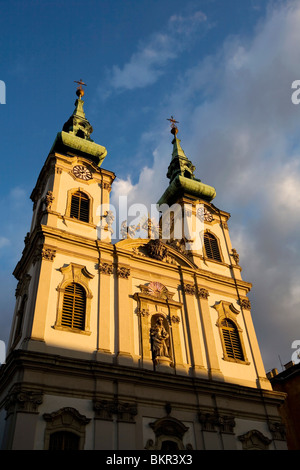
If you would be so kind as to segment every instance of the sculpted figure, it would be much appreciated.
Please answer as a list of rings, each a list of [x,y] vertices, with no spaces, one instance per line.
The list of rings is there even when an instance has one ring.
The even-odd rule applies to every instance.
[[[152,345],[154,358],[158,356],[162,356],[169,357],[168,345],[168,341],[169,335],[163,325],[163,317],[160,316],[157,320],[155,325],[150,331],[152,339]]]

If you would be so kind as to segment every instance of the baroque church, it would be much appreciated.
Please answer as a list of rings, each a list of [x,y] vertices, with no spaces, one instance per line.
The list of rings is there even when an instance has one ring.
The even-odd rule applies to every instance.
[[[231,244],[228,223],[231,214],[214,206],[215,189],[196,178],[194,166],[182,149],[175,120],[171,118],[170,166],[166,169],[169,182],[157,205],[171,209],[162,212],[157,226],[148,218],[145,223],[147,235],[140,237],[137,228],[123,224],[123,236],[117,242],[112,239],[114,215],[110,209],[110,191],[116,175],[103,167],[107,149],[91,140],[92,128],[84,112],[83,83],[79,82],[74,112],[57,135],[31,195],[33,206],[32,220],[21,257],[14,271],[17,280],[16,301],[6,359],[0,370],[0,433],[2,449],[24,450],[158,450],[168,452],[201,450],[286,449],[285,433],[278,410],[285,400],[285,394],[273,391],[265,371],[251,315],[251,305],[247,296],[252,285],[242,279],[238,254]],[[183,213],[188,213],[196,224],[196,236],[192,240],[177,228],[185,223]],[[169,228],[169,236],[165,235],[164,224]]]

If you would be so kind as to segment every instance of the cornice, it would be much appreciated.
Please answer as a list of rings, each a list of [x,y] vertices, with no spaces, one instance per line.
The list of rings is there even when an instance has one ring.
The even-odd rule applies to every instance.
[[[94,392],[88,385],[92,376],[96,380],[116,380],[121,383],[128,383],[135,384],[139,387],[153,387],[157,390],[161,388],[169,390],[190,393],[212,393],[229,398],[235,397],[239,400],[251,401],[260,403],[263,395],[266,404],[278,406],[284,402],[286,394],[281,392],[239,385],[235,383],[215,381],[198,377],[180,376],[169,374],[158,374],[153,371],[134,367],[113,365],[96,361],[91,359],[80,359],[76,357],[64,356],[49,353],[34,352],[22,350],[16,350],[9,354],[6,363],[0,370],[0,392],[3,393],[5,388],[4,377],[10,376],[13,381],[13,375],[18,375],[27,369],[47,377],[47,373],[58,374],[65,377],[70,376],[88,380],[86,389],[82,388],[79,394],[94,396]],[[44,394],[62,390],[67,393],[62,382],[59,387],[50,380],[48,384],[43,382],[42,390]],[[74,389],[68,392],[74,397]],[[41,391],[41,386],[37,381],[36,385]]]

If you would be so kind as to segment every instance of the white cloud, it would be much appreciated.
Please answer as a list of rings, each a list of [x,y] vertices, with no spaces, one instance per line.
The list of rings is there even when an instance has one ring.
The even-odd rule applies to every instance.
[[[101,96],[106,96],[109,91],[113,89],[118,90],[131,90],[148,86],[156,82],[161,75],[165,72],[166,66],[170,61],[175,59],[188,45],[192,39],[192,35],[196,32],[199,34],[198,28],[200,24],[206,22],[206,17],[202,12],[198,11],[193,14],[185,17],[180,15],[172,15],[163,32],[157,32],[151,35],[148,40],[140,43],[137,51],[133,53],[129,61],[122,67],[115,65],[108,73],[109,90],[105,92],[101,91]]]
[[[0,249],[10,245],[10,240],[7,238],[2,236],[1,238],[0,236]]]

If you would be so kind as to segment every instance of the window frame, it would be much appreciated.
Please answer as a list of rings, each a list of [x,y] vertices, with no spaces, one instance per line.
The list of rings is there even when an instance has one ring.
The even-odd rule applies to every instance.
[[[63,298],[62,312],[61,319],[61,325],[68,328],[77,330],[78,329],[82,331],[85,330],[86,304],[86,293],[84,287],[80,283],[76,282],[71,282],[66,285],[64,289]],[[72,287],[72,291],[66,290]],[[75,325],[80,323],[80,327]]]
[[[92,218],[93,210],[93,199],[89,193],[84,189],[80,187],[76,187],[78,188],[73,188],[68,191],[67,201],[67,205],[66,209],[65,216],[66,217],[71,220],[82,224],[87,224],[92,225],[93,223],[93,216]],[[75,217],[71,215],[72,211],[72,203],[73,197],[77,194],[75,193],[80,193],[86,197],[88,201],[88,220],[82,220],[79,218]]]
[[[65,407],[51,413],[46,413],[42,416],[46,422],[45,432],[44,437],[44,449],[49,451],[50,443],[51,435],[52,435],[58,432],[67,432],[71,433],[75,435],[79,438],[78,450],[83,450],[85,445],[86,429],[91,420],[85,416],[80,414],[75,408]]]
[[[203,252],[204,258],[210,261],[221,263],[224,263],[224,261],[221,248],[219,238],[216,236],[217,235],[209,230],[205,230],[203,236]],[[205,244],[205,237],[208,236],[209,236],[215,240],[216,246],[217,251],[219,256],[219,259],[214,258],[208,256]],[[214,251],[211,247],[212,255]]]
[[[243,331],[238,322],[236,316],[241,312],[234,307],[233,303],[222,300],[214,306],[218,313],[218,318],[216,324],[219,330],[220,338],[221,343],[223,351],[223,360],[240,364],[249,365],[250,363],[247,358],[243,334]],[[235,357],[233,358],[229,356],[227,351],[223,333],[222,324],[224,320],[230,320],[236,328],[236,332],[239,343],[243,357],[243,360]]]
[[[71,262],[68,266],[60,268],[60,271],[63,275],[63,280],[57,288],[58,294],[58,300],[56,321],[54,325],[54,329],[70,332],[89,335],[91,334],[90,327],[91,305],[91,301],[93,297],[89,284],[89,282],[95,277],[83,266]],[[63,306],[65,291],[66,287],[72,283],[75,283],[81,286],[85,292],[85,322],[84,329],[73,328],[62,324]]]
[[[227,360],[238,362],[245,362],[244,354],[241,342],[239,331],[236,324],[232,319],[228,318],[224,318],[221,322],[220,328],[222,333],[222,339],[224,354]],[[229,332],[226,339],[224,332]],[[230,326],[224,324],[226,321]],[[230,344],[227,344],[229,340]],[[235,341],[236,347],[234,344]],[[233,339],[233,335],[235,336]],[[233,332],[233,334],[230,333]],[[238,347],[238,352],[237,350]]]

